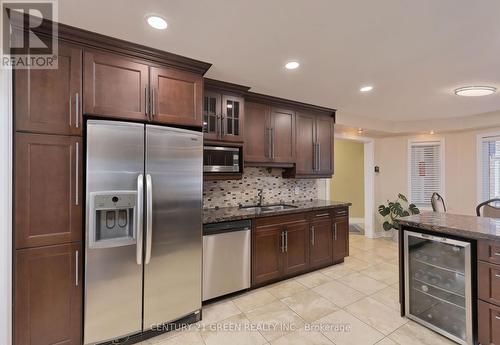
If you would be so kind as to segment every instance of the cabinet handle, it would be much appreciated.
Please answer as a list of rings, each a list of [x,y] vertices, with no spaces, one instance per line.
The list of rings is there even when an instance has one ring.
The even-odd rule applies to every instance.
[[[495,252],[494,255],[496,256],[500,256],[500,252]]]
[[[322,214],[317,214],[314,216],[319,217],[329,216],[329,213],[320,213]]]
[[[500,278],[500,274],[495,274],[496,279],[497,278]]]
[[[285,231],[285,252],[289,251],[288,250],[288,231]]]
[[[500,316],[496,316],[494,317],[498,320],[500,320]]]
[[[78,91],[75,95],[75,124],[76,128],[79,128],[79,95]]]
[[[80,251],[76,250],[75,255],[75,285],[78,286],[79,284],[79,252]]]
[[[337,238],[337,223],[334,223],[334,239],[336,242]]]
[[[313,171],[316,171],[316,143],[313,143]]]
[[[271,148],[272,156],[271,158],[275,159],[275,140],[274,129],[272,126],[271,131]]]
[[[271,137],[271,130],[268,126],[268,128],[266,128],[267,136],[267,142],[268,146],[267,149],[267,154],[268,158],[272,158]]]
[[[148,89],[146,86],[144,89],[144,100],[145,104],[144,111],[145,116],[148,117],[148,107],[149,103],[148,94]]]
[[[152,110],[151,115],[153,118],[156,114],[157,109],[156,108],[156,94],[154,86],[151,90],[152,96],[151,94],[152,100]]]
[[[70,126],[72,122],[72,96],[70,93],[69,100],[69,114]],[[76,123],[75,126],[76,128]]]
[[[79,204],[79,157],[79,142],[76,142],[75,149],[76,154],[75,155],[75,205],[78,206]]]
[[[315,243],[315,228],[313,225],[311,228],[311,243],[314,247]]]
[[[284,231],[282,231],[281,234],[281,252],[284,253],[285,249],[284,250],[285,246]]]
[[[317,147],[318,147],[317,151],[318,157],[318,167],[317,169],[318,171],[321,170],[321,147],[319,142],[318,141]]]

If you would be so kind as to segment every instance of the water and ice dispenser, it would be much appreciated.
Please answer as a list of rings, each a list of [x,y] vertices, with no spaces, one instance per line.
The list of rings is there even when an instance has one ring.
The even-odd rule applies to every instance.
[[[89,235],[89,248],[99,248],[112,247],[135,244],[137,232],[135,228],[137,213],[136,209],[137,191],[100,191],[89,193],[90,200]]]

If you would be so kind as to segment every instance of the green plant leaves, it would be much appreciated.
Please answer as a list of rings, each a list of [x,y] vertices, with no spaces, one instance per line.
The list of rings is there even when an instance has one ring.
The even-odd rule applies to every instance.
[[[386,220],[383,224],[383,227],[385,231],[387,231],[393,228],[393,225],[387,221]]]
[[[408,202],[408,200],[406,196],[404,194],[400,193],[398,194],[398,198],[406,202]]]
[[[409,210],[413,215],[421,213],[420,212],[420,211],[415,204],[411,203],[413,204],[410,204],[408,208],[409,208]]]
[[[378,211],[381,216],[385,217],[390,214],[390,209],[384,205],[380,205],[378,208]]]
[[[389,204],[389,208],[391,212],[395,215],[399,217],[403,216],[404,209],[403,209],[402,205],[398,202],[390,202]]]

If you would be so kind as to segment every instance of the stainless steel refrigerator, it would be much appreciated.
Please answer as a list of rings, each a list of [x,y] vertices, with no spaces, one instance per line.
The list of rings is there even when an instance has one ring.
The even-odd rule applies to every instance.
[[[84,344],[93,344],[125,337],[155,328],[160,325],[198,314],[201,308],[202,250],[202,170],[203,138],[200,132],[166,127],[125,122],[89,120],[87,124],[86,195],[86,220]]]

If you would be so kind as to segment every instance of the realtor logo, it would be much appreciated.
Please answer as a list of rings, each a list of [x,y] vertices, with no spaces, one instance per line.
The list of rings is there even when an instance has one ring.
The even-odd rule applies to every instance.
[[[9,1],[1,1],[2,16],[1,35],[2,40],[1,63],[1,68],[24,69],[57,69],[57,20],[56,16],[57,12],[57,3],[53,0],[29,1],[11,0]]]

